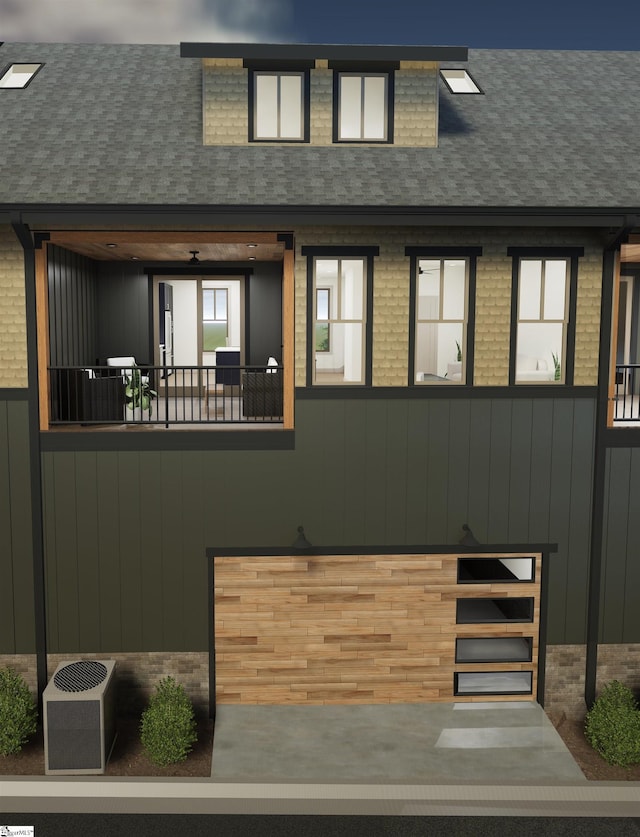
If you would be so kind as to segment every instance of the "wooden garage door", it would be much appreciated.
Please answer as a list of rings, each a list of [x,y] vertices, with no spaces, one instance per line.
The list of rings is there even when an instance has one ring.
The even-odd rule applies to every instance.
[[[541,554],[530,553],[463,555],[405,554],[371,555],[322,555],[215,557],[214,565],[215,605],[216,699],[218,703],[325,704],[536,699],[540,598]]]

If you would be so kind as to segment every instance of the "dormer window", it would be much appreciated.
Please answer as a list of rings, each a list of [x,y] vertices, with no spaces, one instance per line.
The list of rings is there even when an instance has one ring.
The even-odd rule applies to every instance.
[[[308,75],[305,71],[298,72],[260,71],[254,70],[252,74],[251,85],[252,100],[250,104],[250,141],[308,141],[308,132],[306,125]]]
[[[390,116],[391,112],[391,73],[372,73],[338,72],[336,76],[335,92],[337,100],[337,123],[334,127],[334,142],[391,142]]]
[[[454,94],[481,94],[483,93],[466,69],[441,69],[440,74],[450,92]]]
[[[26,87],[44,64],[38,63],[14,63],[9,66],[0,77],[0,88],[11,89],[21,89]]]

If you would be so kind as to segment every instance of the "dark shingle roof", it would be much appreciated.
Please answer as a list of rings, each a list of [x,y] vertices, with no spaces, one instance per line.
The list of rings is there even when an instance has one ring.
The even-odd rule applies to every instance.
[[[449,62],[442,66],[466,66],[486,95],[452,95],[441,85],[439,148],[271,146],[209,147],[202,146],[201,60],[180,57],[179,46],[149,45],[5,44],[0,47],[0,70],[12,62],[46,62],[46,66],[25,90],[0,90],[0,204],[256,205],[454,207],[628,208],[640,205],[640,109],[636,101],[640,82],[640,52],[596,52],[509,50],[470,50],[467,64]]]

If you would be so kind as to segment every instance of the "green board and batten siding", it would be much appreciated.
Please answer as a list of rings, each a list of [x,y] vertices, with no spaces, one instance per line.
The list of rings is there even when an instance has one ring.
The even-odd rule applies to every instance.
[[[640,447],[621,448],[608,449],[605,476],[604,539],[605,543],[601,589],[600,628],[600,641],[604,643],[640,643]]]
[[[28,423],[28,406],[25,400],[0,400],[0,653],[18,654],[35,652],[35,640],[30,482]]]
[[[300,523],[314,546],[386,545],[455,543],[467,521],[480,541],[494,543],[559,542],[560,552],[551,556],[547,640],[551,643],[584,643],[595,409],[592,399],[394,399],[298,400],[296,407],[296,449],[284,451],[44,452],[43,460],[49,651],[206,651],[208,625],[206,547],[282,547],[293,542]]]

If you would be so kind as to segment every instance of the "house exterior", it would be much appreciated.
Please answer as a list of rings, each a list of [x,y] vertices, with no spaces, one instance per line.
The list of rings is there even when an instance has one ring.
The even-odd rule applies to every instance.
[[[115,658],[124,696],[134,704],[165,673],[180,679],[203,710],[221,702],[301,703],[532,699],[579,712],[613,676],[640,688],[640,615],[637,607],[640,482],[640,196],[640,117],[633,103],[640,74],[640,53],[468,50],[464,47],[213,44],[154,45],[0,44],[0,663],[16,666],[40,694],[60,659]],[[133,383],[145,380],[153,412],[134,406]]]

